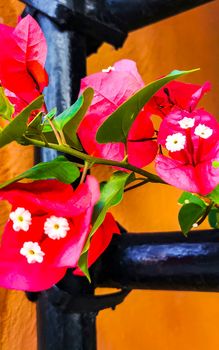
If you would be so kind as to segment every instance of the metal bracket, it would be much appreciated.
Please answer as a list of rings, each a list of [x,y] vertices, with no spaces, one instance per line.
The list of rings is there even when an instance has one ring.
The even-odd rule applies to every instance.
[[[34,10],[40,12],[51,19],[59,26],[61,30],[73,30],[84,35],[89,38],[94,39],[100,44],[104,42],[108,42],[117,48],[121,47],[126,39],[127,35],[126,31],[121,30],[115,21],[111,21],[109,17],[105,15],[105,1],[101,0],[78,0],[53,0],[55,1],[47,0],[42,1],[40,0],[20,0],[23,2]]]
[[[129,32],[174,15],[206,3],[213,0],[178,0],[177,2],[173,0],[95,0],[32,0],[21,0],[22,2],[53,20],[62,30],[74,30],[90,39],[95,50],[104,42],[111,44],[116,48],[121,47],[126,39]],[[88,40],[89,46],[92,45]]]
[[[43,292],[46,297],[47,297],[49,302],[56,307],[57,307],[62,311],[68,313],[86,313],[95,312],[97,313],[102,310],[109,308],[115,309],[117,305],[123,302],[124,300],[131,291],[130,289],[123,289],[118,292],[108,294],[104,295],[81,295],[76,297],[60,289],[56,285],[47,291]]]

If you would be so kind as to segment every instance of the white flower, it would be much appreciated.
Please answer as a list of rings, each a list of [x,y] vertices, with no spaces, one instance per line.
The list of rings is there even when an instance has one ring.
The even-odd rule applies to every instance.
[[[29,264],[36,263],[42,263],[43,259],[43,257],[45,254],[41,249],[41,248],[37,242],[33,242],[29,241],[31,242],[25,242],[23,245],[23,246],[20,251],[20,254],[26,257]]]
[[[198,223],[194,223],[192,226],[193,228],[197,228],[198,227]]]
[[[179,124],[182,129],[187,129],[193,127],[195,122],[195,118],[191,118],[185,117],[179,121]]]
[[[13,222],[13,229],[16,231],[21,231],[19,230],[28,231],[29,229],[30,224],[31,226],[31,213],[27,210],[24,208],[18,207],[16,210],[10,213],[9,217]]]
[[[67,234],[67,231],[71,229],[70,228],[67,219],[66,219],[62,217],[51,216],[49,219],[48,217],[44,225],[44,230],[45,234],[49,236],[50,238],[55,240],[56,239],[64,238]]]
[[[213,130],[209,127],[204,124],[199,124],[195,129],[194,134],[195,132],[195,135],[205,139],[209,138],[213,133]]]
[[[111,66],[107,67],[109,68],[103,69],[102,70],[103,73],[108,73],[112,71],[115,71],[115,67]]]
[[[172,135],[167,136],[166,141],[166,146],[167,150],[171,151],[172,152],[179,151],[183,149],[184,149],[186,141],[186,136],[181,133],[177,133]]]

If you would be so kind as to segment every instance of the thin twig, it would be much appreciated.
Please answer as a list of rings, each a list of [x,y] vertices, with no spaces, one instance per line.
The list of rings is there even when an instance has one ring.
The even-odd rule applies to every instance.
[[[84,182],[89,168],[89,164],[86,160],[85,162],[81,178],[80,183],[81,184]]]
[[[59,145],[63,145],[61,138],[53,123],[50,118],[47,118],[48,121],[54,133]]]
[[[207,207],[204,214],[201,218],[197,223],[198,226],[203,223],[206,218],[210,212],[210,211],[214,204],[213,200]]]
[[[131,186],[127,188],[125,188],[124,192],[126,192],[139,187],[149,182],[149,180],[147,179],[145,180],[144,180],[137,184]]]
[[[25,138],[29,143],[38,147],[47,147],[58,151],[67,154],[74,156],[78,158],[89,162],[90,163],[91,163],[114,166],[114,167],[126,169],[138,174],[139,174],[148,179],[149,182],[166,184],[160,177],[145,170],[134,166],[130,164],[112,160],[95,157],[86,154],[82,152],[72,148],[66,145],[59,145],[51,143],[50,142],[47,146],[44,142],[38,140],[32,139],[26,136],[24,136]]]

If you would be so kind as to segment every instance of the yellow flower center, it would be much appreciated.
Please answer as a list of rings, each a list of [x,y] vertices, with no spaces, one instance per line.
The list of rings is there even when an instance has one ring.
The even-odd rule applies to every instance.
[[[31,255],[35,255],[35,252],[33,250],[29,250],[28,254],[29,253]]]

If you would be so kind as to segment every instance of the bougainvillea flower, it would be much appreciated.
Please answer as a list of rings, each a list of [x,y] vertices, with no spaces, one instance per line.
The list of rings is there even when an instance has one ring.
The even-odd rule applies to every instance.
[[[2,85],[6,90],[9,99],[12,99],[12,103],[18,103],[18,105],[26,105],[39,96],[48,84],[48,77],[44,68],[47,52],[47,47],[45,38],[42,31],[36,21],[29,15],[22,19],[21,19],[15,28],[0,24],[0,44],[1,48],[0,59],[0,80]],[[21,107],[16,108],[17,113],[18,112]]]
[[[88,253],[88,267],[90,267],[98,258],[105,250],[107,248],[111,241],[113,234],[120,234],[120,232],[119,228],[114,219],[111,213],[107,213],[104,221],[102,224],[92,237],[90,247]],[[83,275],[83,273],[78,267],[74,272],[75,275]]]
[[[125,146],[121,143],[115,143],[99,144],[96,140],[96,133],[101,124],[106,120],[108,116],[116,110],[119,105],[120,105],[137,91],[145,85],[137,70],[135,62],[128,60],[122,60],[99,73],[93,74],[82,79],[81,86],[81,92],[88,86],[92,87],[95,91],[94,98],[91,105],[78,130],[78,134],[82,144],[87,153],[98,157],[120,161],[124,159],[125,155]],[[129,133],[128,138],[130,141],[127,146],[129,163],[141,167],[150,163],[154,158],[157,152],[157,143],[151,139],[154,134],[154,130],[153,125],[150,119],[150,114],[143,110],[137,117]]]
[[[203,109],[199,109],[191,113],[181,110],[172,112],[162,121],[158,136],[158,143],[169,151],[169,156],[160,154],[156,158],[156,171],[161,178],[168,183],[183,190],[204,195],[210,193],[219,183],[219,169],[212,166],[212,162],[219,159],[219,124],[215,118]]]
[[[149,112],[153,114],[158,115],[163,118],[167,115],[176,107],[178,109],[185,110],[189,112],[193,111],[204,94],[209,91],[211,87],[209,82],[205,82],[202,86],[194,84],[180,82],[178,81],[172,81],[165,86],[156,93],[150,100],[147,104],[146,108]]]
[[[82,184],[74,191],[70,185],[63,184],[55,180],[37,181],[30,184],[17,184],[8,186],[8,188],[0,191],[0,198],[7,200],[12,204],[11,212],[3,234],[0,252],[0,286],[13,289],[36,291],[47,289],[63,277],[68,267],[76,267],[80,255],[91,227],[91,219],[93,208],[99,198],[99,187],[98,183],[94,177],[88,176],[86,182]],[[98,247],[96,254],[98,257]]]

